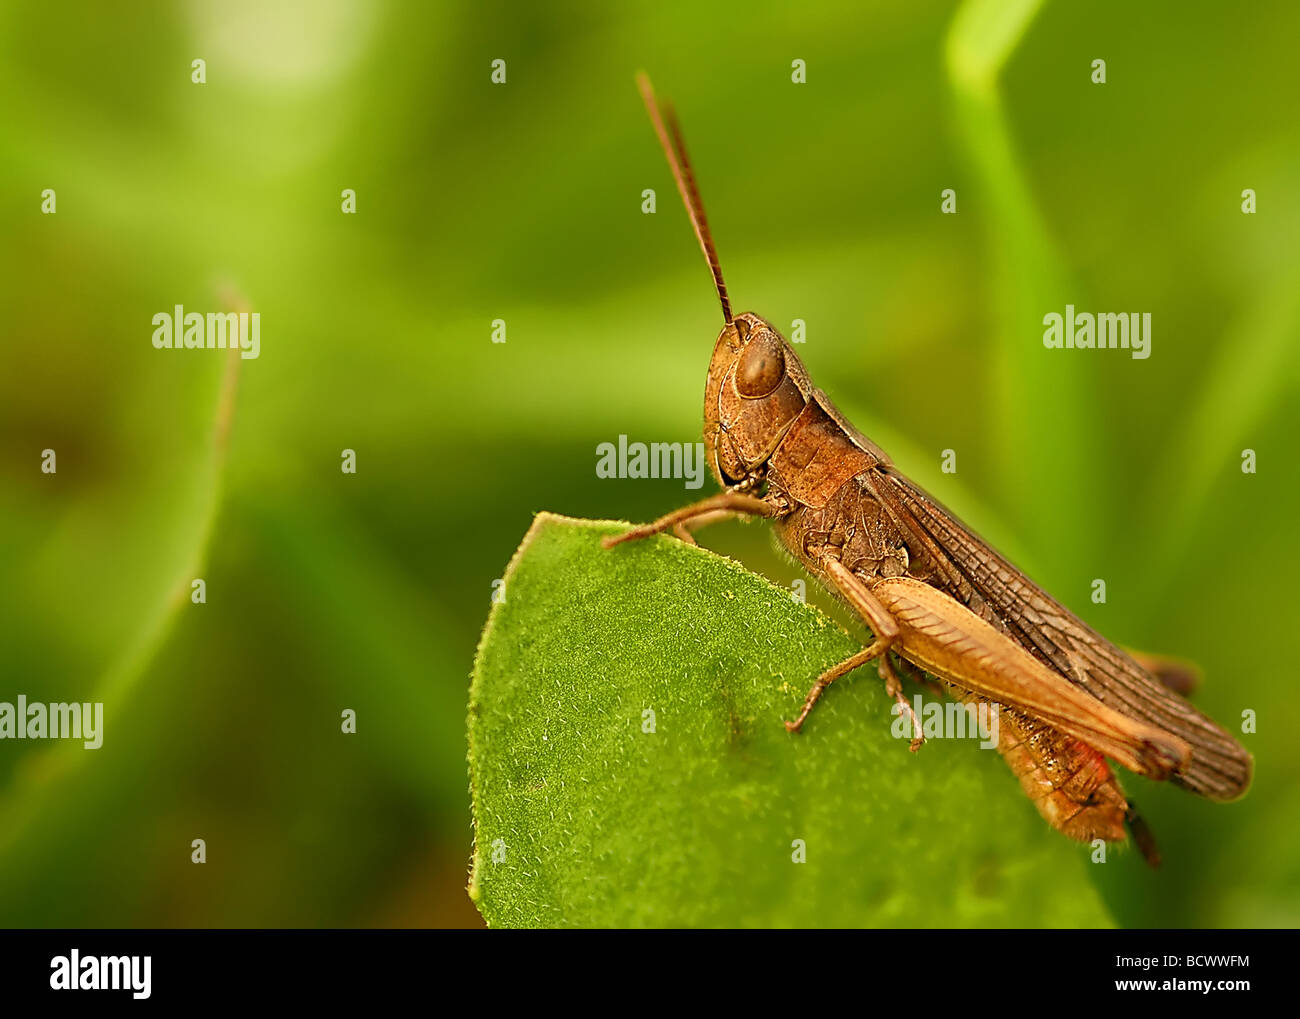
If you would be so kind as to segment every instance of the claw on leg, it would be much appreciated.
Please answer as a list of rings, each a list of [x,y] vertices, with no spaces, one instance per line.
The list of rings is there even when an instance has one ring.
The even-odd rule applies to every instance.
[[[888,642],[877,638],[870,646],[823,672],[817,679],[807,695],[802,711],[794,721],[785,720],[784,724],[789,732],[798,732],[815,704],[829,685],[836,679],[879,656],[884,654],[888,646]]]
[[[886,692],[895,699],[900,706],[901,712],[906,714],[910,720],[913,734],[909,748],[915,754],[925,741],[922,732],[921,723],[903,692],[901,682],[887,652],[881,656],[878,668],[886,687]]]
[[[897,622],[866,585],[831,553],[822,558],[821,565],[831,582],[870,627],[875,636],[870,646],[828,670],[819,677],[807,696],[802,712],[794,722],[785,722],[787,729],[792,732],[798,731],[814,705],[831,682],[853,669],[877,657],[881,657],[881,676],[892,675],[892,668],[887,674],[885,662],[889,648],[900,632]]]

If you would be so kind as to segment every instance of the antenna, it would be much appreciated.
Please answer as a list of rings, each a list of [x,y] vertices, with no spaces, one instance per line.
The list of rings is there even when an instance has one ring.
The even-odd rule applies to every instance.
[[[656,98],[648,76],[643,71],[637,74],[638,85],[648,112],[670,166],[678,189],[712,274],[726,324],[732,324],[731,308],[717,255],[708,226],[699,192],[692,173],[681,130],[670,104],[660,104]]]

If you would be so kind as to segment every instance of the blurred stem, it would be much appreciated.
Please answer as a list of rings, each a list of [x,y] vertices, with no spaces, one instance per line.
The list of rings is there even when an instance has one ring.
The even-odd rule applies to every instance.
[[[198,500],[201,515],[187,561],[118,661],[101,679],[92,696],[92,703],[103,703],[104,727],[126,702],[169,635],[190,592],[193,579],[201,576],[222,498],[222,482],[232,426],[241,359],[238,348],[229,349],[223,370],[211,432],[210,451],[201,479]],[[17,841],[44,803],[55,802],[50,786],[75,772],[88,753],[77,741],[62,740],[36,752],[21,764],[0,806],[0,850],[7,850]],[[233,302],[237,311],[248,310],[241,302]]]
[[[1274,281],[1223,337],[1216,360],[1206,374],[1202,391],[1190,401],[1185,426],[1178,431],[1183,441],[1162,458],[1162,469],[1156,473],[1151,498],[1143,502],[1161,514],[1160,540],[1147,575],[1154,585],[1164,583],[1187,550],[1203,515],[1202,510],[1217,478],[1240,478],[1241,452],[1255,445],[1259,424],[1296,384],[1295,351],[1300,340],[1300,278],[1293,271]],[[1154,592],[1143,603],[1155,607]]]
[[[1041,0],[970,0],[955,14],[946,42],[946,64],[962,134],[980,181],[991,238],[995,292],[994,401],[998,476],[995,485],[1017,505],[1015,523],[1032,549],[1053,549],[1056,568],[1064,572],[1089,561],[1082,544],[1086,532],[1077,528],[1072,542],[1060,543],[1062,528],[1077,519],[1089,499],[1086,475],[1061,463],[1062,442],[1068,441],[1072,463],[1095,463],[1093,430],[1085,426],[1089,418],[1079,375],[1039,344],[1044,314],[1059,307],[1068,291],[1069,278],[1054,247],[1016,153],[999,88],[999,76],[1043,5]]]
[[[981,94],[997,104],[997,78],[1043,5],[1043,0],[968,0],[957,12],[950,27],[946,47],[946,58],[949,75],[955,89],[966,94]]]

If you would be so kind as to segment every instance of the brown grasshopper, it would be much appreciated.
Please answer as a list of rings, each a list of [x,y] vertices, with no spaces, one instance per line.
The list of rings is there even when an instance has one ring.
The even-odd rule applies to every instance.
[[[1153,840],[1123,792],[1106,758],[1150,779],[1165,779],[1210,799],[1226,801],[1242,795],[1251,781],[1252,758],[1233,737],[1178,695],[1186,672],[1146,658],[1146,668],[1060,605],[895,467],[885,452],[854,428],[812,381],[794,350],[769,322],[752,313],[733,314],[678,122],[668,106],[661,108],[645,75],[640,76],[642,96],[714,279],[725,323],[713,350],[705,391],[704,437],[711,470],[724,491],[603,542],[607,547],[669,530],[691,542],[690,528],[730,517],[755,516],[771,519],[780,540],[814,577],[855,611],[874,634],[869,646],[818,676],[789,731],[798,731],[829,684],[861,665],[875,661],[888,691],[910,715],[897,670],[917,666],[968,706],[988,702],[999,706],[1001,736],[998,748],[1044,819],[1076,841],[1124,841],[1126,821],[1148,862],[1158,862]]]

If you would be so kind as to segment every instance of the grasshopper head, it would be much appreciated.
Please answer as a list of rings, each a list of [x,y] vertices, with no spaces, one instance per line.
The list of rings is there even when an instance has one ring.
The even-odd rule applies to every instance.
[[[741,313],[725,325],[716,342],[706,385],[704,437],[715,479],[725,487],[761,475],[765,464],[807,403],[811,389],[805,369],[790,345],[769,323],[753,313]]]
[[[716,252],[678,123],[670,107],[660,105],[646,76],[642,73],[637,80],[648,112],[710,270],[721,307],[725,325],[716,342],[706,387],[704,436],[714,477],[724,487],[763,477],[765,464],[814,392],[803,365],[785,340],[769,323],[753,313],[733,314]]]

